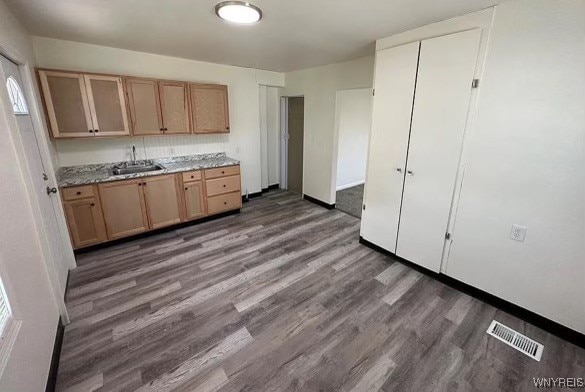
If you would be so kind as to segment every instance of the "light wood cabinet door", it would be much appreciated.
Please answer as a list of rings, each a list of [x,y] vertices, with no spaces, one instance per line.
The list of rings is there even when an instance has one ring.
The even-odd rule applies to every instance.
[[[198,181],[194,182],[184,183],[184,192],[186,211],[186,219],[193,219],[204,216],[206,215],[205,200],[202,181]]]
[[[100,243],[107,240],[106,231],[99,199],[93,198],[87,198],[63,203],[71,237],[74,248],[78,248],[94,244]]]
[[[242,202],[241,194],[238,190],[238,192],[229,193],[221,195],[210,197],[207,198],[207,203],[208,213],[211,214],[221,213],[222,212],[241,208]]]
[[[84,76],[89,105],[95,136],[129,135],[130,132],[125,102],[123,85],[121,77],[102,75],[90,75],[86,74]]]
[[[217,85],[195,84],[189,84],[191,112],[193,128],[193,133],[226,133],[230,132],[227,85]]]
[[[127,78],[126,83],[128,92],[129,106],[132,122],[133,135],[144,135],[161,134],[163,129],[158,82],[155,80],[145,79]]]
[[[40,71],[38,72],[48,120],[53,138],[76,137],[89,137],[93,136],[93,127],[83,74],[53,71]]]
[[[177,189],[176,175],[168,175],[153,177],[145,179],[143,183],[143,189],[147,213],[151,228],[154,229],[178,223],[181,221],[180,207]]]
[[[143,232],[148,229],[148,222],[142,188],[143,179],[137,179],[135,180],[119,181],[110,183],[100,184],[99,191],[108,237],[110,239],[119,238]]]
[[[190,134],[188,107],[187,83],[159,81],[160,103],[163,122],[163,134]]]

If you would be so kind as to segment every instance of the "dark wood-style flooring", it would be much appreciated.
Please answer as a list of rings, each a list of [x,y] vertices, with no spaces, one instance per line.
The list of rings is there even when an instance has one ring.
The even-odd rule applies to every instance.
[[[368,391],[534,391],[532,377],[585,377],[585,351],[359,244],[359,220],[340,211],[321,208],[287,192],[271,192],[244,205],[241,213],[77,256],[79,267],[71,273],[67,297],[72,323],[66,327],[58,377],[59,391]],[[485,333],[494,318],[546,345],[541,362],[534,361]]]

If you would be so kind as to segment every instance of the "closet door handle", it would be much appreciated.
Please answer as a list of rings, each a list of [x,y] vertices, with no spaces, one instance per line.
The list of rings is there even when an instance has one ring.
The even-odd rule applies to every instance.
[[[396,171],[400,173],[402,173],[402,168],[396,168]]]
[[[411,176],[415,175],[414,174],[412,170],[407,170],[407,174]]]

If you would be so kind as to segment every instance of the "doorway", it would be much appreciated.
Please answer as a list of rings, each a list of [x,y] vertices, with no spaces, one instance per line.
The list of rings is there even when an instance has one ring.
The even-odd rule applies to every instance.
[[[19,66],[4,56],[0,54],[0,63],[4,76],[2,84],[7,91],[15,121],[26,164],[26,168],[30,176],[31,191],[36,202],[37,211],[42,225],[39,229],[44,236],[43,241],[47,251],[45,255],[52,284],[55,285],[57,301],[60,305],[65,291],[68,270],[71,266],[72,253],[68,251],[68,238],[63,238],[57,216],[59,209],[55,207],[60,201],[57,195],[57,190],[44,163],[29,107],[30,99],[26,96],[24,83],[20,73]],[[63,317],[67,323],[66,311],[63,306],[60,306]]]
[[[368,144],[371,125],[372,95],[372,88],[361,88],[359,89],[339,90],[336,94],[335,129],[335,147],[336,159],[334,156],[335,172],[335,202],[336,208],[354,217],[361,218],[368,151]]]
[[[304,97],[284,97],[281,103],[283,138],[282,149],[285,154],[281,154],[282,159],[281,166],[284,170],[280,177],[283,179],[283,187],[295,193],[302,194],[303,190],[303,154],[304,132]]]

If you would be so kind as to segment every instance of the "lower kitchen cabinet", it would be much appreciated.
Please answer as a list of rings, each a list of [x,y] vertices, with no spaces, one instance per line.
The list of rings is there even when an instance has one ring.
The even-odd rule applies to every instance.
[[[207,197],[208,211],[209,214],[214,214],[219,213],[230,210],[241,208],[242,200],[241,195],[239,191],[211,197]]]
[[[181,222],[180,205],[177,190],[177,182],[175,174],[152,177],[145,178],[142,184],[146,208],[146,212],[149,223],[149,228],[154,229],[174,224]]]
[[[189,220],[198,218],[206,215],[205,200],[203,185],[203,181],[197,181],[191,182],[184,183],[184,195],[185,199],[186,219]]]
[[[241,208],[242,203],[240,170],[238,165],[227,167],[154,176],[89,185],[72,186],[61,189],[63,204],[73,245],[75,249],[129,236],[199,218]]]
[[[106,230],[101,208],[98,198],[93,197],[64,202],[64,209],[73,245],[78,248],[99,243],[107,240]]]
[[[114,239],[140,233],[149,229],[145,205],[144,194],[142,190],[143,179],[132,180],[116,181],[99,185],[99,191],[102,204],[103,213],[109,239]]]

